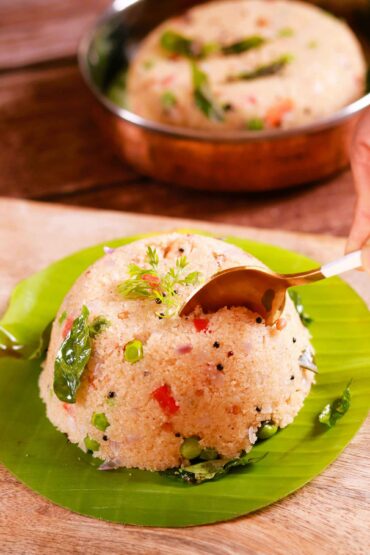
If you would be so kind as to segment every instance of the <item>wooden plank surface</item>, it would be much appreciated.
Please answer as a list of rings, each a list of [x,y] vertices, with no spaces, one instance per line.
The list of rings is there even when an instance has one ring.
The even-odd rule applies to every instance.
[[[321,475],[303,489],[275,505],[248,517],[222,524],[177,530],[138,528],[108,523],[73,514],[46,501],[17,482],[4,468],[0,467],[0,553],[36,555],[83,554],[157,554],[180,555],[199,554],[232,555],[236,554],[265,555],[368,555],[370,544],[370,456],[368,447],[370,440],[370,419],[366,423],[339,459]],[[0,250],[0,313],[4,306],[11,287],[20,279],[50,262],[78,248],[119,236],[146,231],[174,229],[178,227],[200,227],[221,234],[231,233],[292,248],[323,261],[338,255],[344,250],[344,240],[334,238],[212,224],[112,212],[85,210],[21,201],[0,199],[0,243],[8,247]],[[356,273],[349,277],[370,305],[370,278],[364,274]]]
[[[60,194],[111,183],[119,181],[122,185],[126,179],[133,178],[134,174],[119,161],[105,144],[94,124],[86,107],[89,98],[76,67],[72,66],[44,70],[30,70],[19,73],[11,73],[0,77],[0,103],[1,107],[0,124],[1,145],[0,154],[0,194],[10,193],[14,196],[33,197],[41,197],[46,194]]]
[[[110,4],[110,0],[85,0],[81,1],[71,0],[13,0],[1,0],[0,5],[0,70],[24,66],[52,60],[74,57],[79,39],[83,31],[91,25],[99,13]]]
[[[202,220],[208,220],[221,223],[305,232],[330,234],[334,236],[346,236],[350,229],[355,202],[355,197],[351,173],[345,172],[332,180],[291,190],[272,193],[238,194],[216,193],[210,195],[209,192],[193,191],[167,185],[147,179],[135,179],[122,183],[111,184],[107,187],[99,187],[92,190],[88,188],[65,195],[45,195],[42,199],[71,205],[102,208],[110,210],[120,210],[146,214],[155,214],[164,216]]]

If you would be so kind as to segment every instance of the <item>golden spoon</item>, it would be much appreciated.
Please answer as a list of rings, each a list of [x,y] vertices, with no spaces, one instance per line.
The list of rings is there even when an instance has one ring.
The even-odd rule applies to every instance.
[[[244,306],[264,317],[266,325],[272,325],[278,320],[285,306],[287,289],[292,286],[305,285],[341,274],[347,271],[362,267],[362,256],[361,251],[356,251],[325,265],[320,268],[301,273],[281,275],[265,268],[243,266],[227,269],[212,276],[206,283],[199,287],[185,303],[180,310],[180,316],[187,316],[199,305],[205,313],[214,312],[226,306]]]

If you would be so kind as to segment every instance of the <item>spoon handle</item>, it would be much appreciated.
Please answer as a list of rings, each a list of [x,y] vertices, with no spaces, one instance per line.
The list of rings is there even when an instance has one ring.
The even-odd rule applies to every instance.
[[[325,278],[339,275],[347,271],[353,270],[362,267],[362,254],[360,250],[358,250],[343,257],[335,261],[329,263],[321,267],[321,272]]]
[[[362,267],[362,255],[361,251],[356,251],[325,265],[320,268],[297,274],[290,274],[284,276],[288,285],[288,287],[293,286],[310,284],[333,276],[339,275],[347,271],[353,270]]]

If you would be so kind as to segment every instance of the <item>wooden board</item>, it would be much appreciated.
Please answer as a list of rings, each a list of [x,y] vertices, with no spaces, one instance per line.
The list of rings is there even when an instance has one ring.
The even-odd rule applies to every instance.
[[[351,444],[337,461],[320,476],[304,488],[283,501],[257,513],[231,522],[210,526],[177,530],[138,528],[107,523],[77,515],[56,506],[36,495],[20,484],[4,468],[0,468],[0,553],[36,555],[67,554],[157,554],[180,555],[199,554],[232,555],[236,554],[267,555],[347,555],[368,554],[370,546],[370,453],[370,420],[368,420]],[[170,230],[182,227],[207,229],[221,235],[228,233],[272,243],[296,250],[322,261],[339,256],[343,251],[345,241],[335,238],[211,224],[175,219],[142,216],[123,213],[76,209],[51,205],[0,199],[0,293],[0,313],[5,306],[10,290],[18,280],[41,268],[50,262],[79,248],[116,237],[145,231]],[[370,305],[370,278],[364,274],[357,273],[347,277]]]

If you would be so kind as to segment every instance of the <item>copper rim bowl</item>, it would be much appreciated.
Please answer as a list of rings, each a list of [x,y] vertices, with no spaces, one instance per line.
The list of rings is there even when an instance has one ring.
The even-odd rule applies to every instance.
[[[105,90],[116,71],[128,64],[132,53],[145,35],[162,21],[198,3],[190,0],[116,0],[82,39],[79,50],[79,65],[84,79],[94,98],[93,111],[107,138],[113,145],[120,156],[142,173],[162,181],[189,187],[217,191],[261,191],[290,187],[331,176],[348,165],[348,153],[355,126],[362,111],[370,105],[370,93],[331,116],[305,126],[289,130],[252,132],[248,131],[227,131],[215,133],[188,129],[165,125],[145,119],[112,103],[105,95]]]

